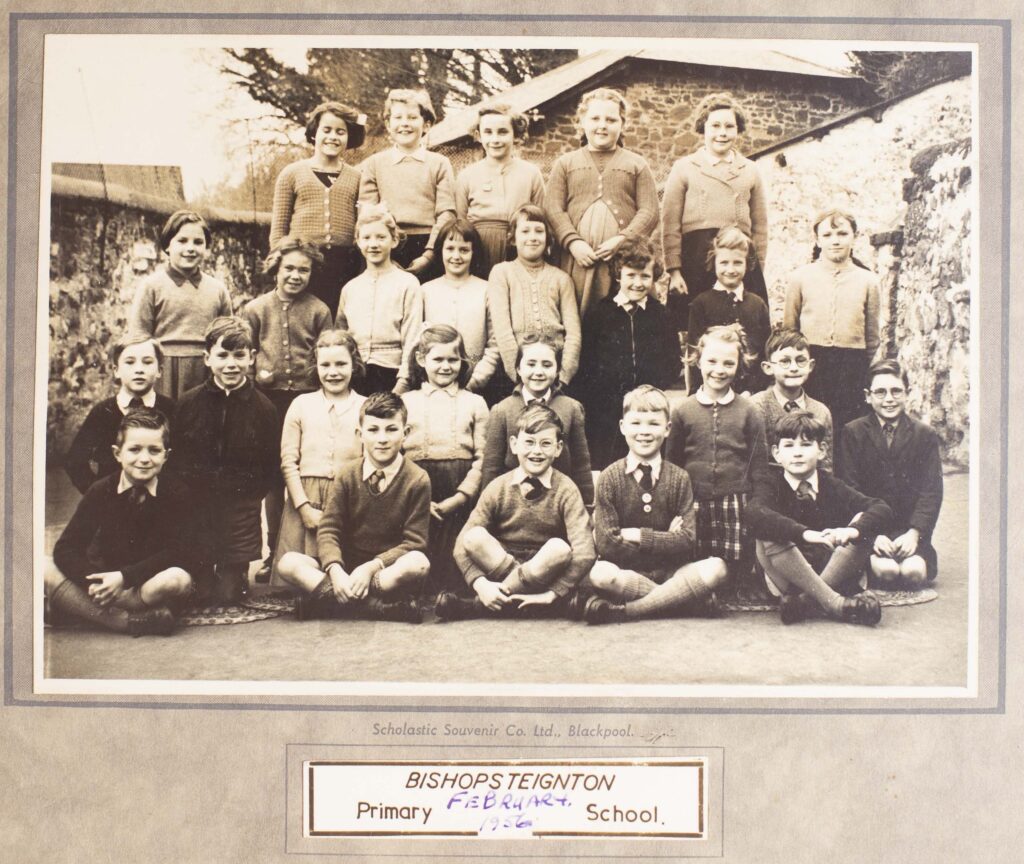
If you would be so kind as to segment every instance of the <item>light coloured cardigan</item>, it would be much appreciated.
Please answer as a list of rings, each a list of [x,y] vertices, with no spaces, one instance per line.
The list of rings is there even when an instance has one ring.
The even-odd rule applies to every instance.
[[[752,238],[761,266],[766,262],[768,232],[766,192],[755,163],[734,151],[733,163],[721,162],[712,165],[704,147],[693,153],[676,160],[665,183],[662,210],[663,243],[666,268],[672,270],[681,268],[681,238],[683,234],[702,229],[716,229],[735,224]]]

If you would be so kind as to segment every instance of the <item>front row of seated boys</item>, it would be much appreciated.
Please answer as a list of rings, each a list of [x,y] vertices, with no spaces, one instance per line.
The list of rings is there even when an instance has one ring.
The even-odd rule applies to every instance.
[[[688,473],[660,455],[671,427],[668,398],[656,387],[644,384],[625,395],[620,428],[629,452],[598,477],[593,527],[578,486],[552,466],[564,446],[560,417],[543,403],[532,404],[518,419],[508,443],[519,465],[486,486],[455,544],[455,558],[471,592],[441,591],[434,612],[440,621],[479,617],[569,616],[594,625],[667,615],[717,615],[715,592],[728,578],[726,562],[714,556],[697,561],[693,493]],[[211,380],[183,396],[174,419],[191,418],[174,440],[186,452],[173,473],[161,474],[171,452],[169,420],[153,407],[130,408],[121,421],[111,453],[120,470],[91,485],[46,562],[45,583],[50,612],[132,635],[172,633],[174,611],[199,593],[237,580],[235,560],[258,558],[260,500],[274,468],[255,457],[270,414],[240,368],[247,368],[245,330],[219,318],[206,347]],[[942,492],[937,440],[931,430],[903,413],[907,385],[897,364],[885,360],[872,368],[865,396],[873,412],[846,427],[840,461],[852,464],[856,488],[820,466],[827,453],[828,426],[812,413],[791,405],[771,430],[773,466],[755,473],[744,516],[770,589],[780,596],[780,617],[787,625],[814,615],[870,626],[881,620],[878,599],[860,586],[868,564],[878,579],[918,583],[935,575],[935,555],[930,543]],[[426,556],[431,497],[429,476],[401,452],[408,430],[405,402],[391,393],[376,393],[360,406],[358,431],[364,452],[336,477],[316,534],[317,558],[291,551],[280,560],[280,575],[302,592],[295,605],[297,618],[364,618],[420,623],[423,613],[414,599],[431,566]],[[189,480],[207,490],[200,500],[190,490]]]

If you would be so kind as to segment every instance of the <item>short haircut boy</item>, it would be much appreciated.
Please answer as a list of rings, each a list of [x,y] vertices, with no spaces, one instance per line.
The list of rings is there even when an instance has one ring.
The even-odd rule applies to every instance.
[[[389,118],[393,104],[404,104],[417,106],[421,115],[426,123],[433,124],[436,120],[436,115],[429,94],[424,89],[391,89],[384,102],[383,117],[386,123]]]
[[[233,351],[240,349],[253,349],[253,343],[252,332],[246,320],[233,316],[220,316],[212,321],[208,326],[204,334],[204,344],[207,351],[211,350],[220,342],[223,348]]]
[[[408,415],[407,408],[401,397],[392,392],[378,392],[370,395],[362,404],[360,408],[360,424],[367,416],[379,419],[390,419],[399,416],[403,425],[407,424]]]
[[[517,435],[526,434],[537,434],[549,429],[555,429],[558,442],[562,441],[564,436],[564,427],[558,415],[549,406],[533,403],[517,418],[515,427]]]
[[[776,435],[776,440],[788,439],[793,440],[803,439],[821,444],[825,442],[827,435],[827,427],[810,412],[802,411],[794,411],[783,416],[777,421],[775,429]]]
[[[667,397],[663,391],[649,384],[643,384],[626,393],[623,399],[623,415],[631,411],[640,412],[662,412],[668,420],[671,417],[671,408]]]
[[[882,375],[891,375],[900,379],[905,388],[909,388],[909,381],[905,372],[902,368],[899,362],[893,359],[888,359],[875,362],[868,369],[865,379],[865,389],[870,390],[875,377]]]
[[[124,416],[117,431],[115,442],[118,447],[123,445],[128,430],[134,428],[156,430],[162,430],[162,436],[164,447],[169,449],[170,443],[170,426],[167,416],[160,410],[143,407],[130,409]]]
[[[770,361],[773,354],[778,351],[789,349],[810,353],[810,343],[802,332],[794,328],[779,327],[772,330],[765,344],[763,359]]]
[[[158,365],[162,364],[164,355],[161,347],[159,341],[152,337],[142,334],[128,334],[117,340],[110,349],[110,357],[113,365],[116,367],[124,350],[131,346],[137,345],[149,342],[153,345],[154,354]]]
[[[637,238],[628,238],[621,244],[610,262],[611,271],[614,279],[618,283],[623,266],[636,270],[641,271],[653,262],[653,273],[655,282],[663,275],[664,271],[663,265],[655,252],[653,245],[647,238],[641,237]]]
[[[208,247],[212,241],[212,233],[205,219],[193,210],[180,210],[173,213],[166,221],[160,233],[160,239],[161,247],[164,251],[168,250],[171,241],[185,224],[198,224],[202,229]]]

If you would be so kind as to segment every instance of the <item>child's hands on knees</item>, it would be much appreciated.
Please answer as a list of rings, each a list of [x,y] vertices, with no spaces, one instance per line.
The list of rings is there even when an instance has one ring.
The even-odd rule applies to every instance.
[[[346,573],[340,564],[334,563],[328,569],[328,575],[331,580],[333,590],[335,598],[341,603],[346,603],[356,598],[351,589],[351,579],[350,575]]]
[[[853,527],[848,526],[828,529],[823,533],[830,537],[834,547],[839,547],[846,546],[860,538],[859,530]]]
[[[112,603],[120,593],[124,586],[124,579],[122,571],[106,571],[88,575],[87,579],[94,583],[89,586],[88,592],[91,598],[101,606],[106,606]]]
[[[808,529],[803,532],[802,538],[805,543],[811,544],[822,545],[832,549],[835,545],[831,536],[828,532],[817,531]]]
[[[308,530],[316,530],[324,512],[313,507],[309,502],[305,502],[298,511],[304,526]]]
[[[682,275],[680,270],[673,269],[669,271],[669,291],[681,294],[688,294],[688,287]]]
[[[502,585],[482,577],[474,582],[472,587],[483,605],[493,611],[499,611],[509,603],[511,599]]]
[[[884,557],[891,558],[895,556],[895,550],[892,539],[884,535],[878,535],[874,541],[873,550],[875,554]]]
[[[511,595],[510,600],[517,601],[520,608],[535,605],[546,605],[551,603],[557,598],[553,591],[549,590],[538,594],[521,594]]]
[[[363,599],[367,596],[372,577],[383,568],[377,560],[371,560],[353,569],[350,575],[350,579],[349,588],[355,599]]]
[[[916,553],[920,538],[919,532],[915,529],[911,528],[903,534],[891,540],[895,558],[896,557],[901,560],[911,557]]]
[[[594,252],[595,258],[606,261],[610,260],[625,239],[625,235],[617,234],[601,243]]]
[[[594,265],[598,259],[594,250],[589,243],[581,239],[577,239],[570,243],[568,250],[573,256],[577,263],[584,267],[590,267]]]
[[[640,528],[623,528],[620,533],[623,541],[630,544],[636,545],[640,545],[642,541],[642,533]]]

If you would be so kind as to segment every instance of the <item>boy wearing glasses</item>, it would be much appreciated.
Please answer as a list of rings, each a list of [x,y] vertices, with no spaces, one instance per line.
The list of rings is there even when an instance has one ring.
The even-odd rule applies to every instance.
[[[943,481],[938,436],[931,428],[906,414],[907,378],[897,361],[885,360],[873,364],[868,371],[865,398],[872,412],[845,425],[841,441],[838,466],[841,476],[865,495],[884,499],[894,513],[893,530],[876,538],[870,562],[872,573],[881,587],[918,587],[937,575],[937,556],[931,541],[943,498]]]
[[[771,453],[778,442],[776,427],[778,420],[787,414],[797,411],[808,412],[825,427],[826,433],[823,445],[823,455],[818,467],[829,472],[833,471],[833,421],[829,407],[805,394],[804,386],[814,367],[807,339],[799,330],[781,328],[773,330],[765,345],[764,360],[760,365],[764,372],[774,383],[769,389],[753,394],[750,398],[762,411],[767,440],[768,452]]]

